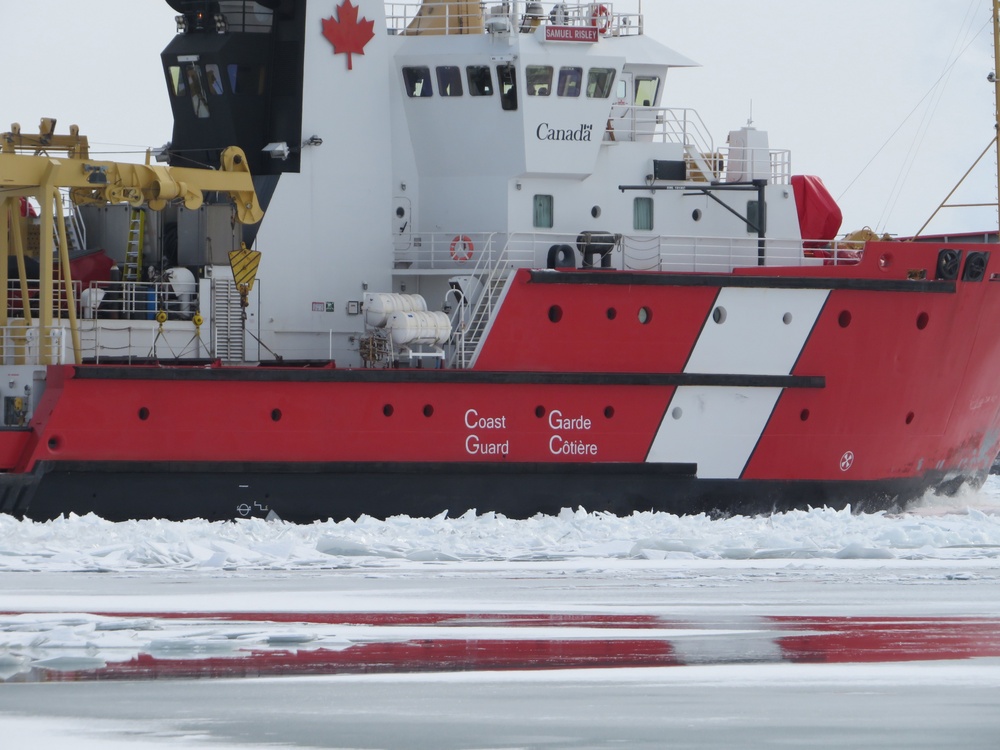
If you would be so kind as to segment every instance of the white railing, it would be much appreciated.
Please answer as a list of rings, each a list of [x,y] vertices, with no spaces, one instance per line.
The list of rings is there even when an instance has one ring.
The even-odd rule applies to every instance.
[[[198,328],[189,321],[169,321],[161,325],[155,322],[137,321],[89,320],[79,322],[80,356],[83,361],[103,362],[108,360],[123,361],[156,359],[163,360],[210,358],[212,354],[206,339],[207,331]],[[0,329],[0,364],[7,365],[69,364],[75,361],[71,331],[67,320],[63,319],[53,326],[44,329],[35,321],[30,325],[12,323]]]
[[[614,105],[612,109],[604,141],[669,143],[683,146],[688,165],[689,178],[698,181],[724,181],[736,174],[745,175],[758,164],[766,164],[769,169],[769,183],[774,184],[789,184],[791,176],[791,154],[790,150],[770,149],[758,153],[753,149],[739,148],[740,157],[736,160],[732,155],[735,150],[727,146],[716,146],[708,129],[696,110],[685,108],[660,108],[636,106]]]
[[[481,33],[496,27],[489,22],[505,18],[507,30],[530,33],[545,25],[560,26],[596,27],[603,36],[635,36],[643,34],[643,18],[640,12],[619,12],[616,6],[624,6],[626,2],[591,2],[583,3],[519,0],[453,0],[449,2],[418,2],[411,0],[407,2],[385,2],[387,25],[390,33],[401,35],[432,34],[460,34]]]
[[[768,267],[792,267],[826,265],[852,265],[859,262],[862,251],[862,243],[852,242],[805,241],[797,239],[766,239],[762,241],[749,235],[745,238],[637,236],[628,235],[622,238],[622,269],[633,271],[728,273],[737,268],[754,267],[760,265],[762,249],[764,265]]]
[[[707,127],[696,110],[688,108],[658,108],[643,106],[614,105],[608,124],[609,139],[619,141],[653,141],[679,144],[707,154],[715,151],[714,141]]]
[[[488,232],[422,233],[412,236],[409,248],[394,250],[394,270],[409,270],[432,271],[457,275],[479,274],[483,268],[492,268],[506,244],[507,235]],[[514,260],[523,262],[526,268],[535,260],[533,254]]]
[[[154,321],[86,320],[80,323],[81,358],[87,361],[99,362],[109,360],[124,361],[154,359],[164,360],[209,358],[213,356],[207,337],[207,330],[195,326],[189,321],[170,321],[160,324]]]
[[[396,271],[476,277],[486,291],[493,276],[499,272],[520,268],[546,268],[552,248],[565,245],[571,248],[573,261],[578,268],[584,267],[584,254],[579,245],[580,235],[548,232],[531,233],[471,233],[460,237],[485,238],[483,247],[474,240],[475,248],[472,258],[462,262],[452,259],[449,249],[454,235],[421,235],[424,241],[406,250],[396,250]],[[615,247],[608,253],[607,268],[630,271],[708,272],[727,273],[736,268],[760,265],[761,241],[753,234],[737,237],[666,236],[629,234],[604,236],[599,232],[598,242],[613,237]],[[858,262],[864,244],[856,241],[803,240],[795,238],[766,238],[763,242],[763,259],[766,266],[848,265]],[[591,261],[596,268],[602,266],[602,256],[595,252]]]
[[[72,281],[73,293],[77,316],[82,319],[96,318],[140,320],[154,320],[158,311],[163,310],[170,319],[189,319],[199,308],[196,288],[178,295],[175,285],[165,282],[112,282],[108,281],[92,282],[87,288],[83,288],[80,281]],[[8,280],[7,316],[24,317],[25,296],[18,280]],[[64,284],[58,280],[53,283],[53,312],[57,317],[65,315],[68,310]],[[27,300],[32,317],[37,317],[39,310],[39,280],[27,280]]]
[[[165,311],[170,319],[187,319],[200,309],[196,285],[179,293],[176,285],[166,282],[121,282],[99,281],[91,283],[78,297],[78,309],[81,318],[88,319],[94,318],[138,320],[155,320],[158,311]]]
[[[9,317],[25,318],[24,307],[26,299],[32,317],[37,317],[39,310],[39,281],[34,279],[27,280],[27,297],[23,292],[19,280],[15,279],[8,279],[7,313]],[[52,289],[53,299],[53,313],[57,317],[66,313],[67,309],[67,301],[65,291],[65,285],[62,281],[54,280]],[[81,292],[81,285],[80,281],[73,281],[72,285],[74,298],[78,303]]]
[[[535,254],[534,246],[517,247],[512,243],[513,235],[505,235],[507,241],[501,245],[499,241],[490,243],[490,252],[483,253],[474,268],[468,273],[480,282],[479,295],[474,299],[465,300],[461,294],[455,296],[455,309],[451,316],[452,336],[452,350],[447,359],[450,367],[458,366],[465,367],[469,365],[477,347],[490,325],[502,292],[501,287],[510,271],[517,268],[530,266]],[[499,252],[493,252],[493,248],[499,248]]]
[[[43,361],[52,364],[63,364],[73,361],[72,348],[70,332],[63,327],[55,326],[44,329],[38,326],[9,325],[0,328],[0,360],[4,366],[22,364],[37,364]]]

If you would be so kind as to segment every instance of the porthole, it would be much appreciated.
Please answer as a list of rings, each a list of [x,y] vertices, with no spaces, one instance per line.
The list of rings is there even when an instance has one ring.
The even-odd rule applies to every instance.
[[[59,450],[61,446],[61,442],[60,438],[56,436],[51,436],[48,441],[47,444],[50,451],[54,452]]]
[[[841,328],[846,328],[850,326],[852,321],[852,315],[849,311],[845,310],[839,314],[838,319],[838,323]]]
[[[387,417],[391,417],[394,412],[394,407],[390,404],[386,404],[383,408],[383,414]]]
[[[915,417],[915,413],[911,411],[906,415],[905,422],[909,426],[913,421]]]
[[[618,311],[614,308],[608,308],[606,312],[607,318],[609,320],[615,320]]]
[[[810,416],[810,412],[809,409],[803,409],[800,413],[800,420],[804,422],[809,420]]]
[[[692,219],[696,222],[701,221],[703,215],[701,209],[695,209],[692,213]]]
[[[878,262],[879,268],[882,270],[888,270],[892,265],[894,259],[892,253],[885,253],[879,257]]]
[[[405,215],[405,209],[401,206],[396,208],[396,216],[399,218],[403,218]]]
[[[558,305],[554,305],[549,308],[548,315],[549,320],[554,323],[557,323],[561,321],[563,314],[562,308]]]
[[[725,323],[727,318],[727,312],[725,308],[721,306],[717,306],[713,311],[712,316],[714,322],[720,325]]]
[[[641,324],[645,325],[651,322],[652,318],[652,310],[648,307],[643,306],[638,312],[638,320]]]
[[[601,207],[596,205],[592,207],[591,212],[592,217],[596,219],[600,217],[602,213]]]
[[[926,312],[922,312],[918,315],[916,323],[918,330],[924,330],[927,326],[929,322],[929,316]]]
[[[683,415],[683,411],[681,407],[676,407],[672,410],[671,415],[674,420],[680,420]]]
[[[138,411],[138,418],[143,421],[148,419],[150,414],[149,409],[145,407],[141,407]]]
[[[431,404],[426,404],[423,408],[423,415],[428,418],[432,416],[434,412],[434,408]]]
[[[544,417],[546,413],[544,406],[538,405],[535,410],[535,416],[540,419]]]
[[[791,313],[787,312],[783,315],[782,321],[786,326],[791,324],[793,317]]]
[[[607,406],[604,410],[604,415],[606,419],[612,419],[615,414],[615,409],[611,406]]]
[[[280,409],[276,408],[271,411],[271,417],[272,421],[276,422],[280,421],[282,417],[282,413]]]

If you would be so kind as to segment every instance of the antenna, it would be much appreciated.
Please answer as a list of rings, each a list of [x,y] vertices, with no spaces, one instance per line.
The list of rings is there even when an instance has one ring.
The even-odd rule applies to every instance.
[[[750,103],[749,115],[747,123],[747,127],[753,127],[753,102],[751,98]],[[1000,2],[1000,0],[996,1]]]

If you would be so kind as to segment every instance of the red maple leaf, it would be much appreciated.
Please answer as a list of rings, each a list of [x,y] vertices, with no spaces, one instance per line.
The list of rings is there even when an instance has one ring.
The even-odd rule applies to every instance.
[[[370,21],[363,17],[358,21],[358,8],[353,5],[350,0],[345,0],[337,9],[338,19],[332,17],[322,20],[323,34],[332,44],[334,48],[334,54],[346,53],[348,58],[348,69],[353,70],[352,54],[364,54],[364,49],[368,42],[374,38],[374,21]]]

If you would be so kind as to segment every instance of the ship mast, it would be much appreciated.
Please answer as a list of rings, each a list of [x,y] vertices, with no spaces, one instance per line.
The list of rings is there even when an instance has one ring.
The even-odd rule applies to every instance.
[[[995,102],[995,129],[994,138],[948,195],[914,235],[915,238],[920,236],[943,208],[950,207],[984,207],[993,206],[997,209],[998,223],[998,237],[1000,237],[1000,0],[993,0],[992,22],[993,26],[994,58],[994,70],[989,74],[988,79],[994,86]],[[997,159],[997,203],[961,204],[949,204],[950,200],[967,178],[992,149]]]
[[[1000,134],[1000,0],[993,0],[993,35],[995,62],[993,80],[995,91],[996,135],[993,143],[998,145],[997,154],[998,228],[1000,230],[1000,142],[997,138]]]

